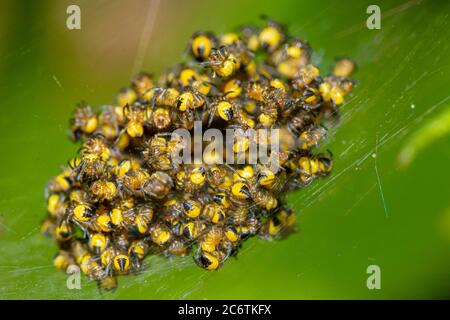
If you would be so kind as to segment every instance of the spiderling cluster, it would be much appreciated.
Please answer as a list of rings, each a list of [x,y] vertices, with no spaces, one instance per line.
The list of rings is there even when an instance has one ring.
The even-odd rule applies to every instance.
[[[130,86],[119,91],[116,104],[98,107],[97,111],[85,104],[76,108],[71,119],[70,134],[73,140],[82,142],[79,154],[46,186],[48,216],[42,225],[42,232],[57,239],[59,251],[54,261],[56,267],[65,271],[70,264],[78,265],[83,273],[99,283],[102,288],[111,289],[117,286],[116,276],[142,270],[142,260],[148,255],[161,253],[168,256],[184,256],[193,253],[194,260],[200,267],[210,270],[218,269],[230,256],[236,255],[243,241],[254,235],[267,239],[283,238],[295,230],[295,215],[282,198],[288,191],[308,186],[315,178],[328,175],[332,167],[331,153],[313,154],[313,148],[327,135],[324,123],[337,120],[338,108],[352,89],[353,82],[349,77],[355,68],[353,62],[345,58],[337,62],[331,75],[322,78],[317,67],[310,63],[312,49],[306,41],[289,36],[281,25],[268,20],[262,27],[245,26],[238,31],[217,36],[208,32],[198,32],[192,36],[187,49],[192,59],[166,71],[156,80],[146,72],[136,75]],[[267,144],[267,135],[257,129],[278,129],[280,133],[276,150],[268,148],[271,156],[280,166],[276,168],[263,164],[223,164],[225,155],[212,152],[203,155],[204,162],[191,164],[174,161],[174,151],[179,151],[181,141],[170,136],[174,130],[182,128],[192,132],[196,120],[208,128],[254,130],[260,134],[233,140],[232,152],[248,157],[250,143]]]

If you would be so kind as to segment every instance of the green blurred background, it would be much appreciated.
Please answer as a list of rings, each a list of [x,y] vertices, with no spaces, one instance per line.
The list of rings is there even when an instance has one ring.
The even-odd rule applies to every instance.
[[[449,181],[450,139],[448,135],[437,139],[430,138],[419,129],[449,109],[450,57],[450,3],[446,1],[242,1],[162,1],[158,4],[145,1],[0,1],[0,169],[0,299],[59,299],[102,298],[95,284],[82,277],[82,290],[67,290],[65,275],[52,267],[52,259],[56,251],[55,242],[39,235],[39,225],[46,213],[44,197],[44,185],[79,148],[67,139],[68,119],[75,104],[84,99],[94,105],[113,102],[118,88],[128,84],[134,71],[141,69],[157,74],[180,60],[187,41],[192,33],[199,30],[225,32],[245,23],[260,23],[260,15],[265,14],[287,25],[293,35],[308,39],[316,52],[315,61],[324,73],[329,72],[335,57],[348,56],[356,61],[359,68],[355,75],[358,85],[348,103],[342,110],[341,122],[324,146],[334,152],[335,168],[331,176],[289,196],[289,201],[298,212],[300,231],[283,241],[266,242],[255,238],[246,242],[237,259],[231,259],[217,272],[206,272],[194,265],[191,258],[169,259],[154,257],[147,259],[148,269],[141,275],[120,277],[118,290],[102,297],[114,299],[213,299],[224,298],[315,299],[448,298],[450,294],[450,192]],[[415,134],[422,137],[427,145],[409,166],[400,170],[397,162],[399,153]],[[379,4],[382,12],[381,30],[368,30],[365,25],[366,9],[369,4]],[[77,3],[81,8],[81,30],[66,30],[66,7]],[[367,290],[367,267],[373,264],[381,267],[381,290]],[[449,122],[442,124],[448,131]]]

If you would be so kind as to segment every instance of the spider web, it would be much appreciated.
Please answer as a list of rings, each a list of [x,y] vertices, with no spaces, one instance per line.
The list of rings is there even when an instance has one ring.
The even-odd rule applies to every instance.
[[[315,205],[324,202],[342,188],[352,191],[350,205],[341,215],[350,215],[372,193],[379,193],[380,213],[386,220],[396,213],[389,210],[389,203],[393,195],[384,193],[384,179],[393,172],[392,168],[380,165],[384,155],[397,148],[404,137],[418,125],[450,102],[448,91],[442,90],[425,104],[419,105],[417,91],[431,82],[438,80],[440,75],[449,71],[448,40],[432,30],[449,29],[448,14],[444,12],[434,21],[423,22],[422,1],[408,1],[387,11],[383,18],[383,26],[381,32],[364,30],[366,21],[336,33],[336,37],[341,41],[352,42],[352,35],[362,32],[371,32],[367,42],[361,43],[351,53],[351,57],[358,63],[359,71],[354,76],[358,81],[358,85],[342,110],[339,125],[330,127],[329,138],[321,148],[332,150],[334,154],[335,168],[329,177],[303,189],[289,195],[289,204],[298,211],[300,225],[303,216],[311,214]],[[194,296],[214,274],[200,270],[192,262],[192,258],[169,258],[154,256],[147,258],[144,263],[145,269],[139,274],[119,278],[119,290],[114,293],[98,293],[95,284],[82,276],[81,283],[83,290],[68,290],[66,286],[66,276],[55,271],[47,255],[42,255],[42,248],[49,246],[51,242],[40,236],[38,227],[31,227],[26,234],[18,234],[14,229],[27,215],[36,214],[44,210],[31,210],[26,208],[27,200],[18,196],[13,199],[0,200],[0,208],[8,206],[9,202],[16,204],[24,202],[24,209],[14,209],[12,220],[0,217],[0,231],[11,235],[12,240],[2,240],[1,247],[9,249],[0,262],[0,297],[4,299],[20,296],[24,298],[56,298],[65,299],[121,297],[122,292],[133,292],[131,297],[158,298],[161,293],[164,297],[182,299]],[[306,23],[291,27],[293,35],[301,35],[301,31],[310,27],[312,23],[325,17],[333,11],[335,5],[331,5],[316,14]],[[148,23],[142,38],[134,68],[139,70],[151,37],[152,24]],[[325,52],[320,47],[315,49],[318,53],[314,58],[319,65],[331,65],[332,52]],[[362,183],[356,191],[350,187],[355,174],[373,175],[373,179]],[[243,256],[261,243],[251,238],[245,244],[238,256]],[[375,72],[373,65],[381,65],[387,63],[390,71],[371,74],[364,72],[365,67]],[[399,28],[392,27],[398,21],[411,18],[412,24]],[[415,68],[415,61],[430,60],[427,69]],[[410,46],[409,53],[404,57],[399,43],[403,40]],[[152,297],[146,296],[145,286],[155,288]],[[423,23],[421,32],[413,25],[415,20]],[[176,288],[165,283],[173,283],[174,279],[182,279]],[[59,88],[63,87],[55,75],[51,75]],[[150,6],[154,11],[157,5],[153,1]],[[372,121],[367,123],[367,115],[372,115]],[[36,265],[36,261],[42,261],[41,265]],[[395,95],[386,93],[395,91]]]

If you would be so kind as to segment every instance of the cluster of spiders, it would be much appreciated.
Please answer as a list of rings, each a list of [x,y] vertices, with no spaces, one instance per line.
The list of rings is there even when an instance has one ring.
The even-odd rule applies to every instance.
[[[42,232],[57,239],[59,250],[54,262],[56,267],[65,271],[72,264],[78,265],[83,272],[107,290],[117,287],[117,275],[142,270],[142,261],[148,254],[162,254],[170,256],[183,256],[191,254],[200,267],[210,270],[218,269],[229,257],[237,254],[244,240],[256,235],[266,239],[283,238],[295,230],[295,215],[282,196],[289,191],[308,186],[314,179],[328,175],[332,167],[331,153],[314,153],[315,148],[328,133],[323,124],[337,119],[339,109],[355,83],[349,77],[356,66],[347,58],[338,60],[331,75],[321,78],[318,68],[310,63],[312,48],[303,40],[289,36],[280,24],[270,21],[261,27],[245,26],[238,31],[217,36],[209,32],[195,32],[188,45],[191,60],[168,70],[156,80],[148,73],[138,73],[130,85],[118,92],[117,103],[96,108],[82,104],[74,111],[70,126],[71,138],[82,143],[78,155],[49,182],[46,190],[48,215],[42,226]],[[261,134],[234,140],[231,151],[247,159],[251,143],[267,144],[272,158],[276,158],[278,164],[276,168],[260,163],[224,163],[225,155],[214,153],[204,155],[209,161],[191,164],[175,161],[174,152],[179,151],[180,140],[170,135],[177,129],[193,130],[195,120],[207,127],[223,131],[230,128],[244,130],[253,129]],[[272,150],[261,129],[276,129],[280,132],[276,150]]]

